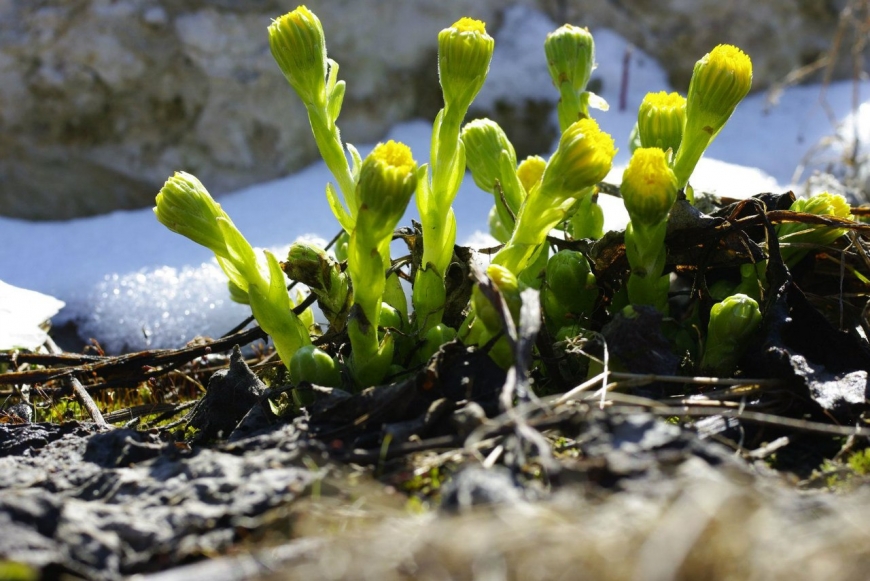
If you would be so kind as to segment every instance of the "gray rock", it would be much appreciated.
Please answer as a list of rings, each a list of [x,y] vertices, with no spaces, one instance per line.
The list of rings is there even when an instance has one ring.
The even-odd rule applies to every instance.
[[[265,385],[250,369],[245,363],[240,349],[237,344],[232,351],[229,368],[216,371],[209,380],[207,391],[191,414],[189,425],[199,431],[194,439],[198,442],[208,442],[214,439],[226,439],[246,416],[260,401],[266,390]]]
[[[138,572],[152,571],[224,549],[237,540],[242,531],[256,526],[269,511],[293,501],[321,476],[318,471],[305,468],[302,458],[322,457],[316,446],[299,442],[298,433],[290,425],[225,448],[186,450],[170,442],[158,442],[152,435],[123,430],[87,436],[87,425],[71,430],[62,426],[43,425],[50,442],[34,443],[29,449],[0,458],[0,525],[5,533],[0,537],[0,559],[13,559],[37,567],[48,579],[68,572],[87,579],[116,579]]]

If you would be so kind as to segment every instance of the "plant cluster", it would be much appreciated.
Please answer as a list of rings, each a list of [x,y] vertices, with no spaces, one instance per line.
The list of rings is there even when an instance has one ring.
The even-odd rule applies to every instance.
[[[547,336],[555,341],[578,337],[618,314],[631,318],[637,307],[651,307],[667,318],[673,281],[666,268],[669,217],[676,204],[693,204],[691,176],[700,158],[752,87],[752,60],[735,46],[718,45],[696,63],[687,95],[652,91],[642,102],[630,144],[632,155],[618,187],[630,218],[623,238],[628,267],[621,285],[604,293],[588,255],[580,249],[560,247],[558,241],[595,240],[603,237],[603,212],[597,202],[599,185],[609,173],[617,150],[613,137],[600,129],[591,112],[608,109],[604,100],[586,89],[595,66],[593,37],[587,29],[565,24],[546,38],[547,66],[560,96],[557,113],[562,136],[553,155],[519,160],[505,131],[491,119],[464,120],[486,79],[495,44],[482,22],[464,17],[438,34],[438,73],[445,103],[433,122],[429,163],[418,163],[408,146],[391,141],[377,145],[364,160],[352,145],[343,143],[337,124],[346,88],[337,63],[328,57],[323,29],[316,15],[302,5],[269,25],[268,41],[277,64],[306,108],[315,142],[336,183],[326,185],[326,198],[343,232],[333,255],[308,243],[294,243],[284,263],[267,251],[258,254],[194,176],[180,172],[170,178],[157,196],[156,216],[165,226],[212,250],[229,280],[232,299],[249,304],[259,325],[270,335],[292,381],[359,389],[400,376],[431,357],[444,343],[454,340],[485,349],[505,369],[513,364],[513,354],[505,338],[506,313],[518,325],[523,289],[538,289]],[[710,290],[719,302],[701,313],[699,304],[680,320],[696,371],[725,377],[735,373],[742,352],[761,323],[760,301],[766,292],[765,261],[744,265],[740,282],[724,282]],[[485,272],[487,286],[500,294],[500,302],[482,290],[480,279],[462,306],[464,318],[459,324],[444,317],[451,297],[445,277],[456,256],[456,218],[452,205],[466,172],[494,200],[489,222],[492,235],[502,243]],[[845,232],[840,228],[802,222],[780,224],[777,229],[785,263],[791,267],[807,253],[805,243],[829,244]],[[390,253],[394,232],[413,197],[421,220],[412,261],[395,261]],[[313,317],[309,309],[296,315],[284,276],[307,285],[328,323],[327,341],[312,341]],[[795,202],[792,211],[850,219],[849,207],[840,196],[826,194]],[[403,277],[411,283],[410,302],[402,283]]]

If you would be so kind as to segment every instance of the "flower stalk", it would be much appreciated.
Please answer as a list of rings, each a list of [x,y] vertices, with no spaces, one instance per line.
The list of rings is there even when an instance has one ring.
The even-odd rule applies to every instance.
[[[679,190],[687,186],[690,177],[702,155],[725,125],[739,103],[750,91],[752,80],[752,64],[750,58],[737,47],[730,45],[719,45],[696,63],[690,83],[686,104],[686,121],[680,146],[676,153],[673,169],[678,181]]]
[[[235,291],[245,296],[259,325],[272,339],[282,361],[288,365],[297,350],[311,343],[307,327],[292,311],[292,304],[279,263],[272,253],[264,251],[265,265],[259,260],[253,248],[197,178],[184,172],[177,172],[164,184],[156,198],[155,215],[164,226],[212,250]]]
[[[347,147],[353,161],[353,166],[349,165],[336,122],[340,112],[346,88],[345,81],[338,81],[338,65],[333,59],[328,59],[323,28],[318,17],[304,6],[299,6],[294,10],[273,21],[268,29],[269,42],[271,52],[286,78],[305,106],[316,144],[323,159],[335,178],[344,200],[343,205],[331,184],[327,184],[327,198],[334,214],[344,230],[349,234],[353,229],[358,207],[355,184],[361,156],[349,143]]]
[[[669,284],[668,276],[663,274],[666,258],[665,238],[668,216],[677,196],[677,179],[667,162],[665,152],[656,147],[636,149],[623,175],[621,191],[630,219],[625,232],[625,248],[631,271],[627,286],[629,301],[633,304],[655,306],[661,313],[666,313]]]
[[[418,182],[416,199],[423,229],[423,258],[415,278],[412,298],[418,331],[423,334],[441,322],[446,296],[444,276],[453,254],[456,234],[456,223],[452,205],[462,181],[466,166],[465,148],[460,138],[460,126],[472,102],[484,84],[494,49],[494,40],[486,32],[484,22],[463,17],[452,26],[441,31],[438,37],[438,59],[439,75],[445,106],[437,115],[433,128],[431,155],[428,176]]]
[[[347,269],[353,288],[353,305],[349,313],[348,332],[352,348],[350,370],[357,384],[364,387],[377,384],[384,378],[392,362],[394,346],[393,332],[387,331],[381,341],[378,334],[378,329],[390,262],[389,246],[394,229],[403,215],[417,184],[418,169],[408,146],[390,140],[377,145],[362,164],[357,192],[360,202],[356,225],[349,239]]]

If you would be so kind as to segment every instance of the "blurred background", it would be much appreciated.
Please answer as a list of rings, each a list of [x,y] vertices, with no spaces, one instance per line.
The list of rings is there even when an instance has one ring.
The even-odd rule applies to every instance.
[[[165,178],[180,168],[195,174],[217,195],[290,174],[318,158],[304,110],[269,54],[266,29],[272,18],[295,8],[297,3],[245,0],[0,0],[0,215],[31,220],[57,220],[149,206]],[[340,122],[345,142],[360,143],[379,140],[399,121],[421,117],[431,120],[442,105],[435,66],[437,32],[463,15],[485,20],[491,35],[497,35],[509,9],[518,4],[547,15],[552,21],[611,30],[662,64],[673,87],[685,93],[694,62],[718,43],[735,43],[751,55],[754,66],[754,91],[772,90],[789,83],[857,78],[863,75],[868,4],[867,0],[453,0],[446,2],[431,0],[309,0],[306,5],[320,16],[327,36],[329,55],[341,64],[339,76],[349,84]],[[552,100],[487,100],[474,111],[511,125],[518,154],[547,151],[553,139]]]

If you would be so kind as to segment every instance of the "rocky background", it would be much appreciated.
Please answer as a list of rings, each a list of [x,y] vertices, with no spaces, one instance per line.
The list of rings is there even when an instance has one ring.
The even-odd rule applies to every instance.
[[[266,33],[270,19],[295,7],[296,2],[237,0],[0,0],[0,215],[36,220],[69,218],[151,205],[157,189],[178,168],[197,174],[215,195],[291,173],[318,158],[304,111],[270,56]],[[831,46],[845,0],[613,0],[580,3],[563,0],[454,0],[450,2],[375,0],[308,0],[307,4],[324,22],[330,55],[341,64],[340,77],[349,83],[340,124],[346,141],[359,143],[377,140],[395,122],[417,116],[433,117],[440,105],[435,64],[437,31],[466,14],[487,21],[490,33],[497,32],[504,9],[514,4],[528,4],[546,12],[554,21],[613,29],[662,62],[676,88],[685,91],[694,62],[719,42],[736,43],[753,56],[756,91],[769,86],[793,70],[815,60]],[[844,60],[835,75],[848,76],[850,64]]]

